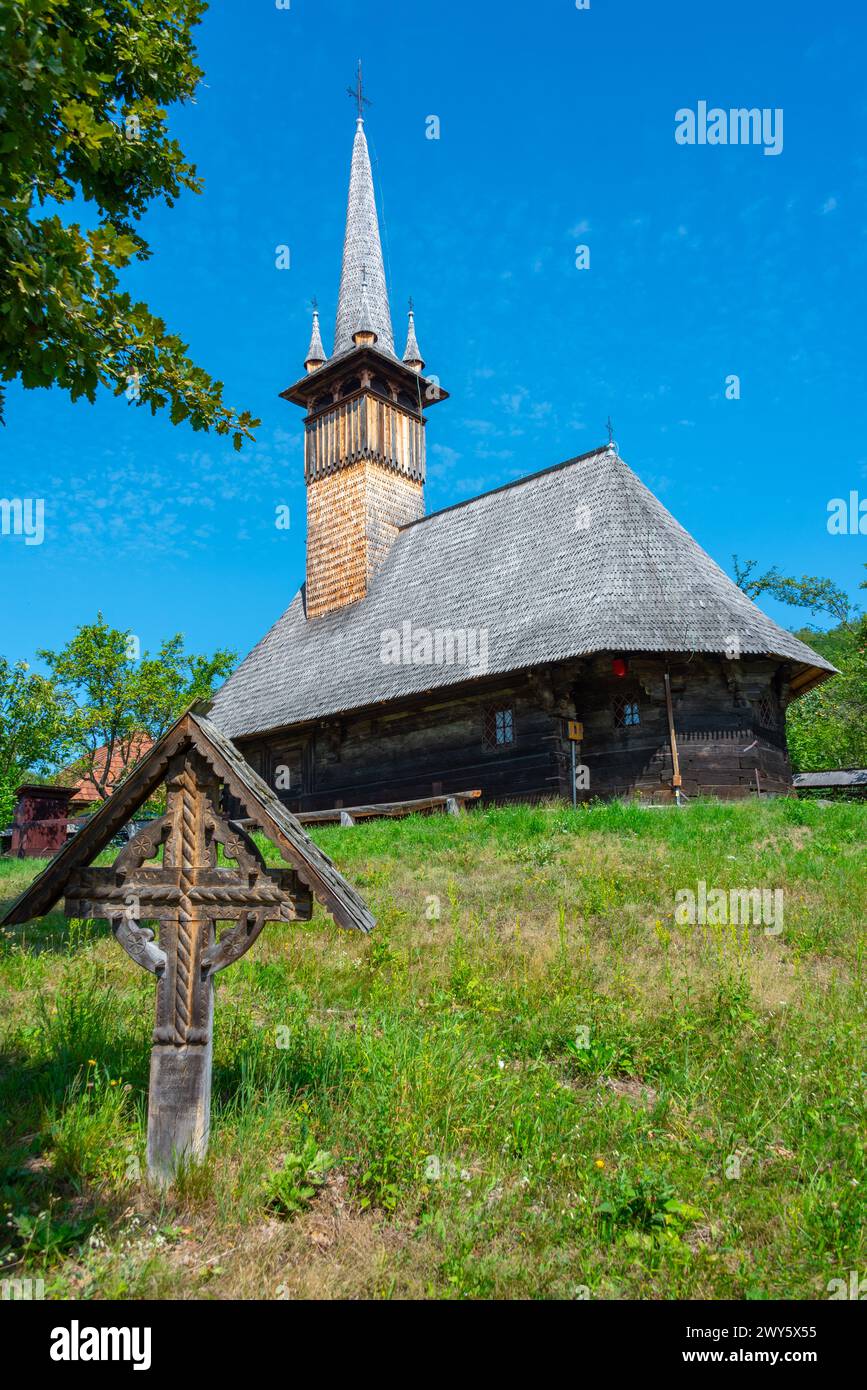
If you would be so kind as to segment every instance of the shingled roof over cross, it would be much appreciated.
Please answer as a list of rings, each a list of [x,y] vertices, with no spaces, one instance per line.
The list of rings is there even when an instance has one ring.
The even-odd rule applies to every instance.
[[[603,447],[403,527],[363,600],[309,622],[305,616],[304,589],[217,694],[209,717],[231,737],[276,729],[467,681],[467,665],[387,664],[382,659],[383,635],[410,621],[413,630],[487,633],[487,674],[504,673],[602,652],[685,652],[761,654],[791,662],[805,686],[835,671],[827,661],[760,611],[662,505],[611,447]]]
[[[147,752],[121,785],[12,904],[0,921],[0,925],[20,923],[46,914],[64,894],[73,873],[108,846],[113,836],[163,783],[171,757],[192,748],[201,753],[225,787],[238,800],[253,824],[263,831],[341,927],[368,932],[376,925],[365,903],[274,794],[273,790],[258,776],[219,729],[192,708],[186,711]]]

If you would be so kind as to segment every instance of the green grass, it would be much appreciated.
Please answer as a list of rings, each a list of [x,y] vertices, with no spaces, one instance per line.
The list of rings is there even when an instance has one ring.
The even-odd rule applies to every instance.
[[[340,932],[317,910],[313,923],[268,928],[246,957],[218,978],[211,1153],[161,1198],[142,1181],[153,983],[113,942],[104,923],[71,923],[58,913],[0,937],[1,1254],[5,1277],[42,1278],[49,1297],[824,1298],[829,1280],[865,1268],[863,980],[867,807],[782,801],[648,811],[629,806],[512,808],[318,830],[316,838],[371,903],[380,924],[370,939]],[[714,887],[782,887],[786,909],[782,935],[738,927],[680,927],[674,921],[675,892],[702,879]],[[0,861],[0,897],[12,899],[42,865]]]

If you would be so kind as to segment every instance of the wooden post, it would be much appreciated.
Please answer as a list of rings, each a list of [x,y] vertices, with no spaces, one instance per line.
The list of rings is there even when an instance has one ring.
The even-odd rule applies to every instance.
[[[676,801],[680,806],[682,781],[679,764],[679,758],[675,728],[669,671],[667,669],[664,676],[668,720],[673,771],[672,782]]]
[[[149,1175],[159,1186],[171,1182],[179,1163],[202,1160],[207,1150],[210,1125],[210,1100],[213,1044],[213,977],[203,958],[214,937],[214,922],[195,900],[195,888],[212,859],[206,839],[206,812],[219,804],[219,791],[203,759],[195,754],[180,754],[172,761],[167,779],[167,813],[172,825],[164,849],[164,866],[176,872],[178,892],[175,917],[163,924],[160,942],[168,960],[160,973],[157,992],[157,1016],[151,1060],[148,1120],[147,1158]]]
[[[210,1104],[213,1042],[211,1034],[205,1044],[178,1047],[170,1044],[154,1044],[151,1057],[148,1110],[147,1151],[148,1176],[159,1187],[170,1185],[182,1163],[201,1162],[207,1152],[210,1128]],[[209,991],[213,1000],[212,983]]]
[[[567,735],[570,742],[571,752],[571,778],[572,788],[571,795],[573,808],[577,808],[577,744],[583,740],[584,729],[583,722],[569,719],[567,723]]]

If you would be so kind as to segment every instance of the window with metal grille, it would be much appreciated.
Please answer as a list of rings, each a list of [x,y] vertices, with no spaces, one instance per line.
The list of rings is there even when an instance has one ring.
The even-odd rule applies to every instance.
[[[513,744],[515,740],[515,734],[513,710],[509,708],[499,708],[491,707],[486,711],[484,737],[486,746],[491,749]]]
[[[634,700],[618,698],[614,703],[614,724],[616,728],[624,728],[638,726],[640,722],[640,714],[638,702]]]
[[[760,699],[758,705],[758,716],[759,724],[764,727],[771,728],[776,727],[777,721],[777,714],[775,702],[770,692],[766,692]]]

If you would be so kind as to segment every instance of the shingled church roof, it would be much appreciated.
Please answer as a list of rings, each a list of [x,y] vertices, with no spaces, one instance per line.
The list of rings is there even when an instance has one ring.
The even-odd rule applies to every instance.
[[[759,610],[670,514],[613,449],[601,448],[483,495],[432,514],[402,529],[363,600],[310,621],[305,617],[304,589],[214,698],[210,718],[231,737],[267,731],[453,685],[482,674],[500,674],[602,652],[687,652],[761,654],[792,663],[807,685],[835,671],[829,663]],[[406,623],[414,636],[422,630],[487,634],[487,670],[456,664],[387,664],[382,660],[384,634],[403,631]]]

